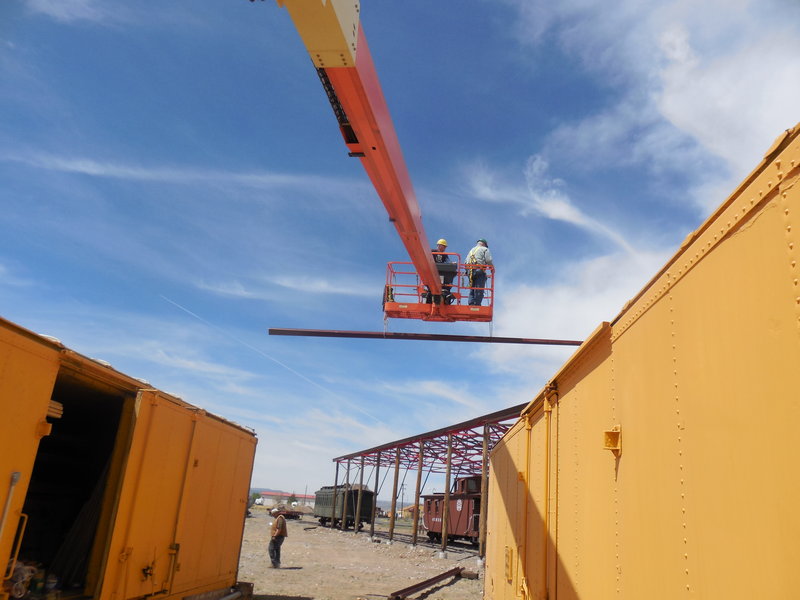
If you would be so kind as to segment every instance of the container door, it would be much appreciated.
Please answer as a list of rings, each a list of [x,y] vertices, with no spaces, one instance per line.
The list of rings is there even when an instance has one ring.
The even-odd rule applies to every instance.
[[[179,548],[178,560],[179,568],[175,574],[171,592],[176,594],[204,588],[218,589],[235,584],[247,505],[256,437],[200,412],[196,420],[175,542]]]
[[[49,432],[49,425],[46,420],[51,394],[59,366],[59,350],[6,327],[0,327],[0,434],[0,566],[4,579],[11,575],[10,570],[13,566],[9,562],[14,556],[18,529],[24,522],[21,513],[40,439]]]
[[[132,443],[123,478],[122,489],[110,544],[110,555],[101,595],[101,599],[115,598],[119,600],[160,593],[168,590],[176,568],[175,533],[193,432],[193,412],[150,391],[141,391],[137,397],[135,422]]]

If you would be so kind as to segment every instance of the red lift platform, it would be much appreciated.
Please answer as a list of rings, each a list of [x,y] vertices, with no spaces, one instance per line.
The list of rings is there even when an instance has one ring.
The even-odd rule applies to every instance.
[[[494,299],[494,270],[493,266],[462,264],[460,255],[453,253],[432,253],[446,255],[450,262],[436,263],[442,290],[441,296],[432,295],[411,262],[390,262],[387,271],[383,308],[386,318],[405,318],[444,322],[463,321],[490,322],[492,318]],[[475,287],[470,283],[469,271],[478,266],[482,267],[487,276],[484,287]],[[470,304],[470,293],[482,292],[480,304]]]

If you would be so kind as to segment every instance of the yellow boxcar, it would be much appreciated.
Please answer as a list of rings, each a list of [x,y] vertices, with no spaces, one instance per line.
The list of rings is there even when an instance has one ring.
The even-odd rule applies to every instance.
[[[253,432],[202,410],[43,337],[0,319],[0,563],[3,573],[0,600],[31,593],[50,598],[71,596],[101,600],[124,600],[156,595],[163,598],[200,596],[205,600],[226,596],[235,585],[256,440]]]
[[[491,454],[485,599],[671,599],[686,597],[715,599],[800,598],[800,434],[800,177],[800,125],[780,136],[758,167],[697,231],[688,236],[677,253],[612,322],[600,325],[527,408]]]

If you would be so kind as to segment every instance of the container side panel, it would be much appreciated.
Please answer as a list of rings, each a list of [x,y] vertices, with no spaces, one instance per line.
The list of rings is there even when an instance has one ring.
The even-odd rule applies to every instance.
[[[547,480],[547,473],[554,467],[552,446],[550,456],[547,455],[547,415],[541,414],[538,418],[532,417],[531,428],[527,434],[531,439],[521,447],[522,458],[528,452],[528,466],[523,463],[520,470],[525,473],[525,480],[519,483],[522,506],[520,513],[526,525],[521,528],[526,532],[524,541],[525,547],[520,555],[520,584],[524,577],[531,592],[535,598],[544,597],[547,583],[548,558],[554,545],[546,524],[547,512],[555,510],[555,504],[546,502],[547,498],[554,499],[555,487],[547,489],[548,484],[553,484],[553,479]],[[551,412],[550,441],[555,439],[555,429]],[[554,525],[554,521],[549,524]]]
[[[0,324],[0,416],[0,510],[0,519],[4,509],[8,504],[5,521],[0,532],[0,563],[4,572],[12,555],[14,542],[40,439],[45,432],[48,407],[59,366],[59,352],[55,349],[39,343]],[[12,476],[15,472],[19,475],[12,487]]]
[[[800,518],[796,509],[800,500],[800,478],[797,473],[800,444],[797,427],[800,422],[800,350],[798,270],[789,246],[794,243],[790,218],[800,210],[800,196],[797,185],[771,200],[758,215],[735,233],[685,277],[671,298],[675,311],[676,353],[675,402],[681,413],[673,419],[680,429],[681,481],[685,490],[680,502],[687,569],[683,579],[701,597],[734,598],[789,598],[800,591]]]
[[[556,571],[557,597],[563,600],[596,597],[611,597],[615,596],[616,568],[618,561],[618,545],[616,524],[620,517],[617,502],[617,458],[603,447],[603,433],[619,423],[618,409],[613,402],[611,375],[610,342],[606,340],[593,348],[590,355],[585,357],[580,367],[558,384],[562,392],[557,405],[558,413],[556,503],[557,508]]]
[[[235,581],[238,573],[247,509],[249,499],[254,459],[257,445],[257,439],[254,434],[250,435],[238,434],[237,456],[235,464],[231,469],[235,474],[229,491],[230,499],[228,503],[227,524],[225,528],[225,552],[222,556],[220,571],[227,575],[232,575]],[[365,493],[362,503],[366,501],[367,497]],[[371,498],[370,500],[370,516],[371,514]]]
[[[111,544],[111,553],[119,559],[109,563],[101,597],[124,600],[167,590],[175,568],[173,546],[178,513],[193,430],[192,414],[186,407],[177,405],[150,392],[142,392],[132,446],[124,477],[118,512]]]
[[[522,542],[523,532],[515,528],[522,520],[522,516],[524,487],[519,480],[518,475],[524,468],[525,429],[521,423],[517,423],[493,449],[490,460],[491,475],[489,481],[487,524],[487,556],[485,592],[488,599],[495,600],[510,600],[517,597],[518,575],[518,551]]]
[[[649,597],[674,598],[685,592],[682,576],[685,567],[682,549],[682,522],[679,502],[683,492],[680,469],[679,441],[681,437],[673,376],[674,314],[669,301],[663,301],[651,308],[613,347],[612,402],[621,430],[621,454],[617,466],[614,503],[605,518],[613,517],[615,570],[615,586],[625,598]],[[653,581],[659,581],[658,589],[654,590]]]
[[[252,436],[214,420],[201,417],[198,421],[176,539],[180,546],[179,570],[175,578],[173,593],[182,593],[200,586],[223,587],[235,583],[241,537],[247,506],[250,471],[255,442]]]

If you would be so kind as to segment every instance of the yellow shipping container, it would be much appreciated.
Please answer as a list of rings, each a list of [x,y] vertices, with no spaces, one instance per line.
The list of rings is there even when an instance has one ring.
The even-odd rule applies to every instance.
[[[800,330],[800,125],[779,138],[756,169],[611,323],[602,324],[550,381],[492,452],[485,599],[671,599],[686,597],[717,599],[794,598],[800,594],[800,478],[797,473],[800,450]]]
[[[103,600],[121,600],[156,595],[165,598],[203,595],[204,600],[224,597],[235,584],[256,441],[254,432],[224,420],[62,346],[0,318],[0,562],[4,570],[0,600],[18,596],[26,590],[44,595],[56,584],[62,598],[73,596]]]

